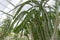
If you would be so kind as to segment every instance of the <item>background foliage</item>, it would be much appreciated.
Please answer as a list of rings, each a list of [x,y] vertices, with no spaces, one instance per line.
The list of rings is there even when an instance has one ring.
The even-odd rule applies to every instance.
[[[9,14],[6,15],[10,15],[9,17],[7,17],[7,19],[4,22],[1,28],[2,29],[2,32],[0,32],[5,34],[0,34],[3,35],[3,37],[1,36],[2,39],[4,38],[5,39],[7,36],[11,36],[12,37],[11,40],[25,40],[26,39],[26,40],[60,40],[60,32],[58,28],[60,22],[60,19],[59,16],[60,16],[59,10],[58,10],[58,7],[59,7],[59,0],[54,0],[55,1],[55,5],[52,7],[48,5],[47,2],[49,2],[49,0],[41,0],[41,1],[37,1],[37,0],[29,0],[19,5],[18,5],[14,9],[16,9],[16,12],[15,15],[13,16]],[[25,11],[21,11],[23,7],[27,4],[29,5],[32,7]],[[10,18],[10,16],[12,16],[12,18]],[[48,12],[47,10],[49,10]],[[47,9],[47,8],[49,8]],[[14,20],[12,21],[12,20]],[[13,37],[12,36],[13,35]],[[47,6],[46,5],[47,5]],[[17,9],[16,9],[17,8]],[[12,10],[13,11],[13,10]],[[6,36],[5,35],[6,35]],[[4,38],[5,37],[5,38]]]

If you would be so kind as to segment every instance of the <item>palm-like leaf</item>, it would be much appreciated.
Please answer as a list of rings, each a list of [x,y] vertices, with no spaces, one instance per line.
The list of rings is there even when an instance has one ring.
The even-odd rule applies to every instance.
[[[12,28],[15,33],[18,33],[23,30],[24,31],[25,28],[25,31],[26,31],[25,36],[27,36],[28,37],[28,34],[30,34],[30,32],[33,38],[31,40],[33,39],[33,40],[52,40],[52,39],[55,40],[55,39],[54,39],[55,37],[54,37],[56,32],[59,33],[56,30],[58,30],[58,29],[56,29],[57,28],[56,26],[57,26],[57,24],[55,24],[55,21],[56,21],[56,23],[57,23],[57,20],[56,19],[57,19],[56,14],[57,12],[54,13],[52,11],[48,12],[46,11],[46,9],[44,8],[46,3],[43,5],[44,2],[45,0],[43,0],[41,2],[38,2],[38,1],[26,1],[25,3],[22,3],[22,5],[18,8],[18,10],[16,11],[16,14],[14,15],[13,20],[14,20],[13,23],[11,24],[11,26],[10,26],[10,31]],[[21,12],[22,9],[26,4],[30,4],[32,6],[32,9],[29,10],[29,11],[23,11],[23,12]],[[17,26],[13,29],[14,24],[18,21],[18,23]],[[19,22],[22,20],[21,24],[19,24]],[[35,4],[35,7],[34,7],[34,4]],[[33,4],[33,3],[35,3]],[[50,9],[50,8],[48,7]],[[54,11],[56,11],[54,10]],[[24,17],[24,16],[26,16]],[[29,31],[27,32],[27,31]],[[56,35],[58,35],[56,34]],[[46,1],[47,2],[47,1]],[[31,3],[31,4],[30,3]],[[57,6],[57,5],[56,5]],[[57,8],[56,8],[57,9]],[[23,18],[24,18],[24,19]],[[23,19],[23,20],[22,19]],[[29,29],[29,30],[28,30]],[[53,36],[52,36],[53,35]],[[56,40],[57,40],[57,39]]]

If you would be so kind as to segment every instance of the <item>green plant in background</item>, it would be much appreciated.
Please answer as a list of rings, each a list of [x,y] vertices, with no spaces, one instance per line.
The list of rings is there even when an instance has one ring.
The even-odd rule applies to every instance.
[[[5,30],[3,32],[7,34],[8,33],[14,32],[16,34],[13,36],[14,40],[16,40],[24,40],[24,38],[22,37],[26,37],[28,38],[26,40],[28,39],[29,40],[60,40],[60,36],[58,35],[60,35],[60,31],[58,29],[60,19],[59,18],[59,13],[58,8],[59,4],[58,0],[54,0],[55,2],[55,6],[54,4],[53,8],[48,5],[47,2],[50,0],[43,0],[39,1],[35,0],[29,0],[21,4],[19,5],[21,6],[18,5],[19,8],[15,7],[17,8],[17,10],[13,18],[13,22],[7,20],[3,23],[6,23],[2,25],[4,25],[4,27],[1,27]],[[29,9],[25,11],[21,11],[22,9],[26,4],[30,5],[32,7],[30,8]],[[50,11],[47,11],[47,7],[48,9]],[[46,6],[47,3],[48,6]],[[22,38],[23,38],[23,39],[20,39]],[[7,21],[9,22],[6,22]],[[10,22],[11,22],[11,23],[10,24]],[[6,26],[6,27],[5,28],[5,26]],[[19,36],[20,34],[20,37]],[[15,38],[16,38],[17,39],[15,39]]]
[[[58,1],[57,0],[55,1],[56,2],[56,4],[53,9],[54,11],[51,10],[53,8],[48,5],[47,8],[49,9],[49,12],[45,9],[46,6],[45,6],[49,0],[41,0],[41,1],[38,1],[36,0],[36,1],[33,1],[33,0],[30,1],[27,1],[21,4],[21,6],[18,8],[18,10],[16,11],[16,14],[14,16],[13,19],[14,20],[13,23],[11,25],[10,29],[12,29],[14,31],[14,33],[19,33],[20,31],[27,31],[24,33],[28,37],[29,37],[28,34],[31,35],[32,38],[31,38],[31,40],[58,40],[58,36],[57,35],[58,35],[58,29],[57,29],[58,27],[57,26],[59,25],[57,23],[59,19],[58,19],[58,15],[59,15],[57,6],[58,7]],[[22,8],[27,4],[31,5],[32,7],[26,11],[23,11],[21,12]],[[13,27],[15,23],[18,22],[16,27],[13,29]],[[22,20],[22,22],[19,24],[19,22]],[[22,19],[23,19],[23,20]],[[25,30],[24,29],[25,29]]]
[[[1,34],[0,39],[0,40],[4,40],[5,37],[9,35],[9,32],[8,32],[10,24],[11,24],[11,20],[8,18],[4,20],[2,25],[0,26],[1,30],[2,35],[1,33],[0,36]]]

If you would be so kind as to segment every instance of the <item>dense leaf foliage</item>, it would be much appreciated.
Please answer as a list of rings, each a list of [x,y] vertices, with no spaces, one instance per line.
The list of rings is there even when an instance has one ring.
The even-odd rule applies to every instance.
[[[55,22],[57,18],[56,18],[56,12],[55,12],[55,9],[53,9],[54,11],[51,10],[53,8],[51,8],[48,6],[49,9],[49,12],[45,9],[46,6],[45,6],[47,4],[48,1],[46,1],[46,3],[44,3],[44,0],[41,0],[41,1],[34,1],[32,0],[32,1],[27,1],[20,6],[20,8],[17,11],[15,15],[14,18],[15,19],[14,22],[11,24],[14,25],[18,21],[18,23],[17,26],[13,29],[14,33],[19,33],[20,31],[22,31],[22,30],[24,31],[24,28],[26,32],[25,33],[26,36],[28,36],[28,34],[30,35],[31,34],[33,38],[31,40],[33,39],[33,40],[49,40],[50,39],[51,40],[53,34],[54,34],[54,26],[55,26]],[[23,12],[21,12],[22,7],[25,6],[26,4],[28,4],[32,6],[32,8],[27,11],[23,11]],[[20,21],[22,20],[22,22],[19,24]],[[24,18],[23,21],[22,18]],[[26,17],[24,18],[24,16]],[[33,3],[35,3],[33,4]],[[44,3],[44,4],[43,3]],[[57,9],[56,9],[57,10]],[[19,24],[19,25],[18,24]]]
[[[37,0],[29,0],[21,4],[20,4],[20,6],[18,6],[19,8],[17,8],[17,10],[13,18],[13,22],[10,21],[11,23],[7,23],[7,26],[6,27],[4,27],[5,29],[4,29],[4,32],[11,33],[11,32],[14,32],[15,34],[20,34],[21,35],[21,38],[23,35],[26,36],[28,38],[28,40],[60,40],[60,36],[59,35],[60,35],[60,32],[58,28],[59,22],[60,19],[59,19],[59,11],[58,10],[59,3],[58,0],[55,0],[55,5],[52,7],[47,4],[47,2],[49,2],[49,0],[41,0],[41,1],[37,1]],[[21,11],[22,9],[27,4],[31,6],[32,7],[25,11]],[[14,38],[17,37],[18,35],[15,35]],[[47,10],[49,10],[48,12]],[[7,26],[9,26],[8,28]],[[16,40],[18,40],[17,38]],[[5,26],[6,24],[4,25]],[[47,9],[47,8],[49,8]],[[47,6],[46,5],[47,5]],[[7,28],[7,29],[6,28]],[[6,30],[5,29],[6,29]],[[21,34],[20,33],[21,33]]]

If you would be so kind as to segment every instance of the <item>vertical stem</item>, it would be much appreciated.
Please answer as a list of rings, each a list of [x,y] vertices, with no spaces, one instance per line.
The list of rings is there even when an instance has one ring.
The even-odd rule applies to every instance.
[[[56,18],[54,26],[54,32],[52,37],[51,40],[58,40],[58,23],[59,25],[58,19],[59,21],[58,14],[59,16],[58,7],[58,0],[56,0],[56,9],[55,10],[56,14]]]

